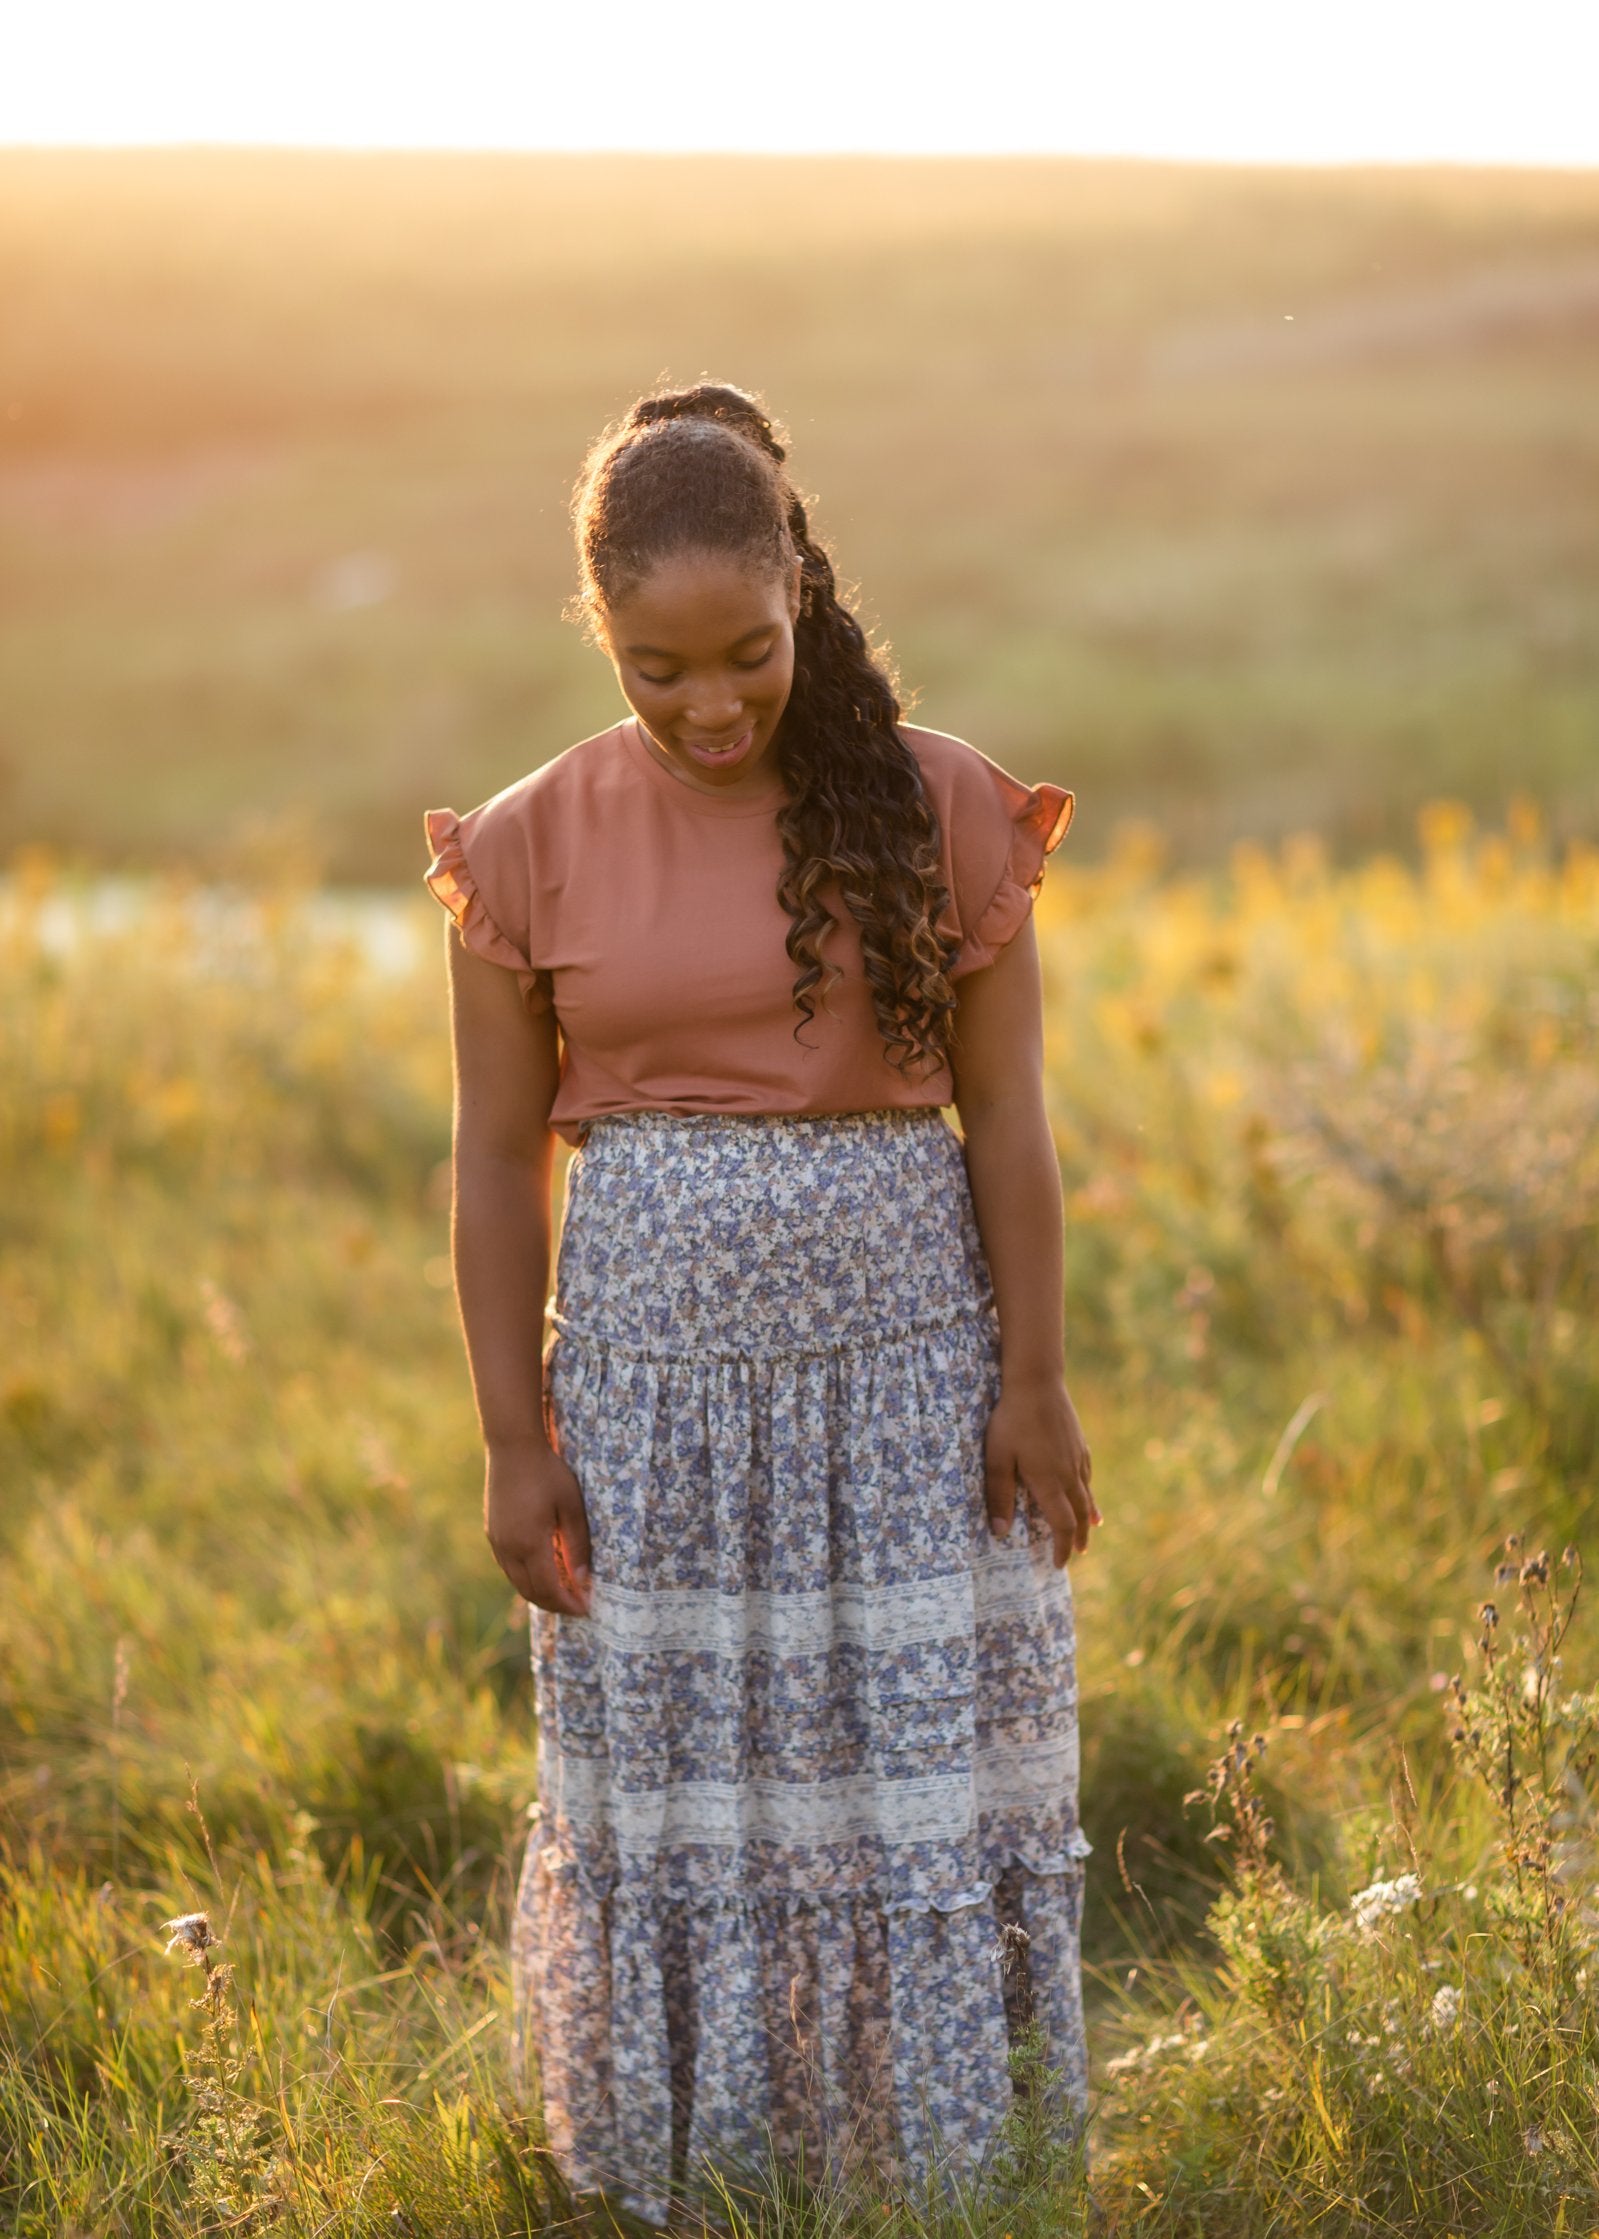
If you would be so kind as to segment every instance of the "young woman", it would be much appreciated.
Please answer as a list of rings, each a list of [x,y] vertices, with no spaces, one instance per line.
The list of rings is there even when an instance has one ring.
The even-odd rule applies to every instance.
[[[1030,904],[1074,805],[1058,786],[1025,786],[955,737],[909,727],[807,524],[774,427],[746,393],[710,385],[646,398],[591,453],[574,502],[584,612],[632,712],[467,813],[428,811],[429,886],[447,909],[456,1080],[454,1249],[458,1296],[486,1450],[486,1530],[497,1561],[531,1605],[540,1790],[512,1935],[519,2066],[532,2051],[549,2139],[575,2185],[609,2188],[656,2217],[704,2156],[759,2149],[922,2174],[980,2157],[1012,2101],[1008,2051],[1031,2016],[1077,2123],[1086,2089],[1078,1946],[1082,1878],[1073,1613],[1066,1563],[1098,1522],[1087,1448],[1064,1379],[1060,1182],[1042,1092],[1041,985]],[[572,1145],[548,1333],[553,1135]]]

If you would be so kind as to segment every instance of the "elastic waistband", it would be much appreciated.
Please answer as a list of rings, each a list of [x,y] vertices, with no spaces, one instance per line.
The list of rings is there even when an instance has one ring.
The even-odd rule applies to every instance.
[[[601,1115],[586,1123],[589,1130],[647,1127],[675,1129],[727,1128],[819,1130],[833,1128],[930,1125],[947,1126],[941,1106],[887,1106],[868,1110],[813,1114],[808,1113],[684,1112],[648,1107]]]
[[[883,1352],[895,1346],[912,1346],[939,1335],[970,1332],[975,1342],[987,1343],[996,1321],[991,1301],[977,1296],[940,1309],[901,1319],[882,1313],[794,1338],[788,1316],[763,1313],[765,1299],[757,1292],[746,1304],[748,1331],[744,1340],[705,1324],[689,1325],[678,1316],[669,1335],[641,1336],[633,1326],[565,1312],[552,1303],[545,1308],[548,1331],[571,1344],[594,1347],[632,1360],[670,1364],[688,1361],[702,1367],[712,1363],[758,1367],[779,1358],[784,1362]]]

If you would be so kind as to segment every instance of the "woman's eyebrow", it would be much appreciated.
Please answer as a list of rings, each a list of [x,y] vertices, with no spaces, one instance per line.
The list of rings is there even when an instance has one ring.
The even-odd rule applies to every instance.
[[[629,656],[667,660],[680,658],[675,652],[653,646],[640,644],[629,644],[623,648]],[[734,640],[729,650],[735,650],[752,640],[776,629],[777,624],[769,622],[750,629]]]

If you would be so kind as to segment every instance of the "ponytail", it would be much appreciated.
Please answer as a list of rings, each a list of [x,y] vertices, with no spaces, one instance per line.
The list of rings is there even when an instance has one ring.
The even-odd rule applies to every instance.
[[[643,398],[590,454],[573,503],[582,580],[577,609],[593,620],[671,552],[731,552],[777,571],[802,564],[793,685],[773,746],[789,797],[776,815],[785,857],[776,895],[791,921],[785,947],[795,966],[796,1040],[841,973],[822,954],[834,921],[823,895],[831,880],[859,929],[864,970],[887,1060],[906,1074],[949,1062],[956,997],[946,973],[955,949],[936,930],[950,902],[941,867],[941,833],[914,754],[898,730],[901,708],[892,681],[838,592],[832,560],[810,530],[803,501],[788,474],[782,437],[755,398],[733,387],[704,384]]]

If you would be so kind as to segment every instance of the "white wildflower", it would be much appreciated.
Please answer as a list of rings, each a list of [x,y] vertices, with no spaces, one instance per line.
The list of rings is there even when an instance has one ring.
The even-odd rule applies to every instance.
[[[1418,1877],[1413,1873],[1407,1873],[1392,1881],[1375,1883],[1353,1896],[1350,1909],[1362,1933],[1372,1934],[1384,1917],[1399,1914],[1420,1900],[1422,1892]]]
[[[1429,2024],[1434,2033],[1447,2033],[1458,2025],[1462,2000],[1460,1990],[1452,1985],[1444,1985],[1436,1991],[1430,2005]]]
[[[1167,2053],[1187,2047],[1192,2041],[1182,2033],[1156,2034],[1144,2045],[1134,2047],[1108,2061],[1104,2069],[1107,2076],[1119,2076],[1151,2067]]]

